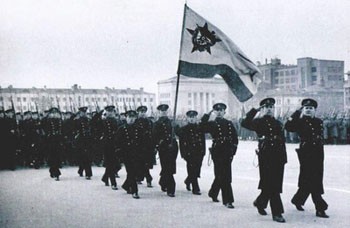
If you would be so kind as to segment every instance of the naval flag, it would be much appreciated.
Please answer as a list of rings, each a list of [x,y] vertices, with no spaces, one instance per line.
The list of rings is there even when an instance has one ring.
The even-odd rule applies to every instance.
[[[224,33],[212,24],[191,9],[185,4],[184,17],[180,50],[180,56],[178,68],[178,74],[190,77],[203,78],[211,78],[219,74],[227,84],[230,89],[240,102],[246,101],[254,95],[260,82],[261,74],[259,69]]]

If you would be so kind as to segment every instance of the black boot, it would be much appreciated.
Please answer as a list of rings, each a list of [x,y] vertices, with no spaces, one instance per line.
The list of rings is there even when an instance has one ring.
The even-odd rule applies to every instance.
[[[140,198],[138,194],[139,193],[133,193],[132,196],[134,199],[139,199]]]
[[[264,216],[268,214],[267,213],[264,209],[264,208],[259,207],[256,201],[256,199],[253,203],[253,204],[258,210],[258,212],[259,214]]]
[[[281,223],[285,223],[286,222],[282,215],[273,215],[272,218],[273,216],[273,221],[275,221]]]
[[[231,204],[233,203],[226,203],[225,206],[230,209],[233,209],[235,207]]]
[[[220,201],[216,198],[218,197],[213,196],[211,192],[209,190],[208,196],[213,199],[211,200],[214,202],[218,202]]]
[[[291,202],[293,203],[291,204],[294,204],[297,210],[300,211],[304,211],[304,210],[301,204],[299,204],[294,201],[293,202],[293,198]]]
[[[318,217],[325,218],[329,218],[329,216],[324,212],[326,211],[316,211],[316,216]]]

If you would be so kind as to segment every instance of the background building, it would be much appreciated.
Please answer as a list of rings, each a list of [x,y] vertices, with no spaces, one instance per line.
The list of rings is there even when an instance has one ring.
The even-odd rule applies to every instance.
[[[284,116],[289,114],[300,106],[302,99],[309,97],[317,100],[319,104],[317,115],[330,115],[336,112],[342,112],[344,109],[344,99],[346,91],[350,95],[350,88],[344,90],[344,61],[332,60],[320,60],[307,57],[297,59],[297,65],[288,65],[282,64],[280,59],[276,58],[264,64],[257,63],[262,73],[262,82],[259,87],[257,93],[251,99],[241,104],[231,92],[220,76],[209,79],[204,79],[190,78],[181,76],[179,90],[177,109],[177,114],[182,115],[189,109],[196,109],[200,114],[210,111],[213,103],[220,102],[228,103],[228,115],[239,118],[252,107],[258,107],[260,100],[266,97],[274,97],[276,100],[275,111],[276,116]],[[176,77],[158,82],[158,93],[159,103],[164,103],[169,104],[172,109],[174,106],[176,87]]]
[[[350,114],[350,71],[348,71],[347,74],[347,79],[344,84],[344,110],[349,116]]]
[[[150,111],[155,110],[156,104],[156,94],[145,92],[142,87],[139,90],[127,88],[128,89],[116,89],[107,87],[104,89],[83,89],[76,84],[69,88],[58,89],[44,88],[14,88],[10,86],[7,88],[1,88],[0,99],[0,109],[10,109],[12,106],[12,101],[16,112],[33,111],[37,111],[42,112],[49,109],[51,107],[59,107],[63,111],[69,111],[76,112],[80,106],[87,106],[90,112],[95,110],[102,109],[107,105],[115,105],[117,110],[123,112],[127,109],[134,109],[140,105],[146,105]]]
[[[232,102],[234,102],[230,100],[235,98],[231,96],[231,92],[225,82],[220,77],[216,77],[209,79],[203,79],[193,78],[182,76],[180,78],[178,95],[177,108],[177,115],[183,115],[189,110],[194,110],[198,111],[200,115],[209,112],[212,108],[213,104],[218,102],[222,102],[227,104]],[[173,112],[175,99],[176,90],[177,76],[166,80],[158,81],[158,99],[160,104],[168,104],[170,107],[170,111]],[[226,112],[230,115],[234,114],[235,110],[233,106],[229,106]]]

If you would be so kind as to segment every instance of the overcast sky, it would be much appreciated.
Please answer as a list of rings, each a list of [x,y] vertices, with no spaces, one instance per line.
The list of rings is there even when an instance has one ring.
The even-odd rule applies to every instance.
[[[157,81],[175,76],[177,68],[184,4],[184,0],[7,0],[0,0],[0,86],[31,87],[66,88],[76,84],[86,88],[102,88],[106,87],[138,89],[143,86],[146,91],[157,93]],[[350,71],[350,0],[295,0],[291,1],[267,0],[187,0],[188,6],[215,25],[230,37],[251,60],[263,62],[267,59],[278,57],[286,64],[295,64],[298,57],[341,60],[345,60],[345,71]]]

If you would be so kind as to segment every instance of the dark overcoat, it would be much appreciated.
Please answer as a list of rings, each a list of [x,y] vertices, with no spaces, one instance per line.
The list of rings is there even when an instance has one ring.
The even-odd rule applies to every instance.
[[[178,153],[178,145],[176,140],[174,131],[171,120],[167,117],[161,117],[154,123],[153,132],[153,136],[155,144],[158,150],[162,169],[160,175],[166,174],[176,174],[176,160]]]
[[[142,146],[143,147],[140,147],[141,158],[143,162],[148,168],[152,168],[153,167],[153,163],[155,147],[152,136],[153,122],[147,118],[138,118],[135,122],[135,124],[139,132],[140,142],[141,140]]]
[[[202,122],[205,132],[210,134],[213,140],[211,151],[211,155],[214,162],[214,171],[215,175],[223,176],[225,183],[231,183],[232,181],[231,165],[233,158],[237,151],[238,139],[237,132],[232,121],[230,121],[224,118],[217,118],[213,121],[209,121],[209,114],[204,114],[202,118]]]
[[[186,161],[191,164],[191,165],[197,173],[196,174],[197,177],[200,177],[200,170],[202,163],[203,158],[205,154],[206,145],[205,142],[205,134],[200,124],[195,124],[191,123],[182,127],[177,130],[177,134],[179,138],[180,153],[182,158]]]
[[[268,192],[277,192],[282,193],[283,181],[284,170],[284,166],[287,161],[287,157],[286,152],[284,131],[282,123],[273,117],[266,115],[260,118],[254,118],[257,112],[257,109],[252,109],[246,114],[246,118],[242,120],[241,124],[243,127],[256,132],[259,139],[258,150],[259,169],[260,179],[258,188]]]
[[[317,118],[304,117],[300,118],[301,111],[297,110],[286,123],[285,126],[286,130],[294,132],[297,132],[300,138],[300,145],[299,149],[296,149],[298,157],[300,164],[300,170],[298,186],[309,191],[313,193],[324,194],[323,182],[324,160],[324,151],[323,128],[323,123],[321,119]]]

